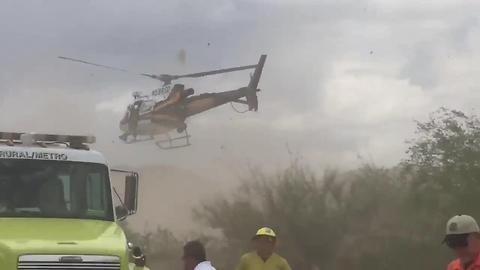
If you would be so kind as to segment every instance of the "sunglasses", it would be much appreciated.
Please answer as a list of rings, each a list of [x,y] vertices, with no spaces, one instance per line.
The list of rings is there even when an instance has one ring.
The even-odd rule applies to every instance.
[[[444,240],[444,243],[451,249],[464,248],[468,246],[468,238],[469,234],[460,234],[458,235],[447,235]]]

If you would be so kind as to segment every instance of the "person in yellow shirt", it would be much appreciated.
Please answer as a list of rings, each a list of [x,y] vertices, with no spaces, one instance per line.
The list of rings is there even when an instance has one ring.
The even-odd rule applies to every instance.
[[[276,245],[277,237],[274,231],[271,228],[265,227],[260,229],[259,229],[253,238],[253,242],[255,250],[242,256],[236,270],[291,270],[287,260],[282,257],[274,252]]]

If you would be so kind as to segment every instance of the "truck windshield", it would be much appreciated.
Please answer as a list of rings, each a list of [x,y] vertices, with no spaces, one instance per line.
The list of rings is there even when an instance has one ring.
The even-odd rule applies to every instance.
[[[17,160],[2,159],[0,163],[0,217],[28,217],[51,218],[67,218],[113,220],[113,215],[110,184],[108,180],[108,170],[105,165],[88,163],[61,161]]]

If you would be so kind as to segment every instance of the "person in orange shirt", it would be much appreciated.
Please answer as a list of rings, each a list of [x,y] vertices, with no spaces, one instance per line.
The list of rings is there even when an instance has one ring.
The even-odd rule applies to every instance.
[[[448,264],[447,270],[480,270],[480,230],[477,223],[473,217],[466,215],[458,215],[453,217],[447,222],[446,231],[444,242],[449,248],[453,250],[457,258]]]

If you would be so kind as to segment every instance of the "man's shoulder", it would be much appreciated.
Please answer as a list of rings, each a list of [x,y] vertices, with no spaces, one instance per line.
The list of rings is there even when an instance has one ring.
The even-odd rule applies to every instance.
[[[194,270],[215,270],[215,269],[211,264],[209,261],[205,261],[205,262],[200,263],[196,266]]]
[[[449,264],[448,263],[447,270],[460,270],[462,269],[461,264],[459,259],[454,259],[456,260],[452,260]]]
[[[278,254],[276,253],[275,253],[271,256],[273,256],[275,260],[281,261],[283,262],[287,262],[287,260]]]
[[[249,260],[255,258],[257,255],[253,252],[249,252],[247,253],[246,253],[243,255],[241,257],[242,260]]]

